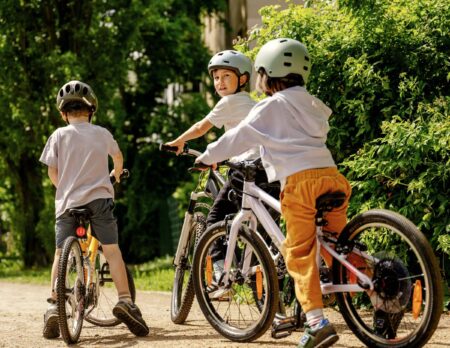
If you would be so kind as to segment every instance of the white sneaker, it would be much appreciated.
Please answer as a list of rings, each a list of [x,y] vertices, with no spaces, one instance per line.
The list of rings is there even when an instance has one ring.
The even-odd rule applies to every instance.
[[[217,282],[219,282],[221,276],[224,268],[224,260],[222,259],[214,262],[213,263],[213,268],[214,280]]]

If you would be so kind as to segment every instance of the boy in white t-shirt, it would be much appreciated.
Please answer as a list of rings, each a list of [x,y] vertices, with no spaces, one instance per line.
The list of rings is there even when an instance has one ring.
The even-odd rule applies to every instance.
[[[218,53],[212,57],[208,65],[209,74],[213,79],[216,92],[222,97],[209,114],[200,121],[196,123],[176,139],[166,144],[178,147],[177,154],[181,153],[186,141],[194,139],[204,135],[214,126],[218,128],[224,127],[226,132],[234,128],[245,118],[256,103],[245,90],[250,78],[252,70],[252,63],[250,59],[240,52],[232,50],[227,50]],[[237,213],[239,202],[233,202],[228,199],[228,194],[232,187],[230,178],[220,191],[213,204],[208,214],[207,221],[207,226],[223,220],[228,214]],[[231,161],[238,161],[255,159],[259,157],[259,150],[257,145],[234,157]],[[217,249],[213,252],[214,268],[215,272],[220,273],[223,267],[224,250]],[[266,173],[262,170],[257,174],[256,183],[267,183]],[[274,195],[278,197],[278,189],[274,188]],[[243,186],[241,182],[232,183]],[[231,170],[228,177],[232,178]]]
[[[60,334],[56,304],[55,284],[57,277],[59,260],[64,241],[69,237],[75,235],[76,223],[75,218],[69,212],[70,208],[87,208],[91,214],[90,220],[92,233],[102,244],[103,253],[109,264],[110,272],[118,293],[119,300],[113,310],[113,314],[128,326],[131,332],[138,336],[147,336],[149,330],[138,307],[134,304],[131,298],[125,266],[118,244],[118,230],[116,220],[113,214],[114,202],[114,191],[109,178],[108,155],[113,159],[114,169],[112,173],[118,183],[123,169],[123,156],[116,141],[107,129],[90,123],[92,116],[97,109],[97,98],[89,85],[80,81],[69,81],[58,91],[57,106],[67,126],[59,128],[50,136],[39,160],[48,166],[48,175],[56,188],[55,201],[55,211],[56,219],[55,228],[56,250],[51,276],[51,294],[48,300],[49,306],[44,317],[43,336],[48,339],[57,338]]]

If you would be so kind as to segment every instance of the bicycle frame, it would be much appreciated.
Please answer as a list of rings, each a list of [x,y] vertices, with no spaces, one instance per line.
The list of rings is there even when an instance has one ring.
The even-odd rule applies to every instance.
[[[281,214],[281,207],[280,202],[258,187],[254,182],[244,181],[242,197],[242,208],[233,219],[229,235],[229,241],[224,264],[223,275],[221,280],[223,284],[228,284],[230,277],[230,271],[238,235],[239,230],[242,224],[248,222],[251,231],[256,231],[257,221],[259,221],[278,249],[280,250],[285,239],[284,235],[267,210],[261,202],[265,203]],[[346,255],[339,254],[324,240],[323,235],[322,226],[316,226],[316,231],[318,247],[317,258],[317,263],[319,268],[321,263],[320,248],[322,247],[331,254],[333,258],[339,262],[359,279],[359,284],[335,284],[329,283],[321,284],[322,295],[337,292],[360,292],[374,289],[374,285],[371,279],[346,260]],[[246,250],[245,263],[242,268],[244,274],[251,275],[256,271],[250,268],[251,256],[251,250]],[[355,248],[354,252],[367,259],[376,260],[376,259]],[[275,262],[280,255],[273,255]]]
[[[85,283],[90,290],[95,283],[96,289],[96,298],[98,297],[99,293],[98,275],[94,276],[95,262],[99,246],[99,242],[91,233],[91,228],[89,224],[87,231],[86,231],[86,239],[80,238],[78,239],[82,251],[84,268],[87,270],[87,274],[85,274]],[[85,317],[89,315],[89,313],[95,308],[95,304],[88,312],[85,312]]]

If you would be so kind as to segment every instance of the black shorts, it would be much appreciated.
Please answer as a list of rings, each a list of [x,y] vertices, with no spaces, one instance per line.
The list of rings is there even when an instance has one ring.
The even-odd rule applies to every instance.
[[[113,199],[109,198],[107,199],[98,199],[78,208],[85,208],[91,210],[91,227],[92,235],[99,240],[101,244],[105,245],[112,244],[118,244],[118,230],[116,218],[113,216],[114,203]],[[77,224],[75,218],[69,214],[68,210],[67,210],[56,219],[55,229],[56,233],[56,248],[62,248],[64,241],[71,236],[76,236],[76,232]]]

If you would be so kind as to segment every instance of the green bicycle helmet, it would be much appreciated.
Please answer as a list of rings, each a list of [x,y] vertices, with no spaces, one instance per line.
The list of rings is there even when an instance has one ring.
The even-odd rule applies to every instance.
[[[246,74],[248,74],[248,79],[249,81],[252,71],[252,63],[250,59],[246,56],[238,51],[232,50],[226,50],[216,53],[211,59],[208,65],[208,71],[211,77],[213,70],[222,68],[232,70],[239,76]]]
[[[97,98],[94,93],[91,87],[87,84],[81,81],[73,80],[65,84],[59,91],[57,95],[57,107],[59,111],[62,111],[65,105],[70,102],[77,101],[81,102],[89,106],[94,114],[98,107]]]
[[[296,74],[301,75],[306,85],[310,72],[311,62],[307,48],[301,43],[299,41],[287,38],[281,38],[279,39],[271,40],[262,46],[255,59],[255,70],[258,71],[263,68],[269,77],[277,78],[281,78],[291,74]]]

